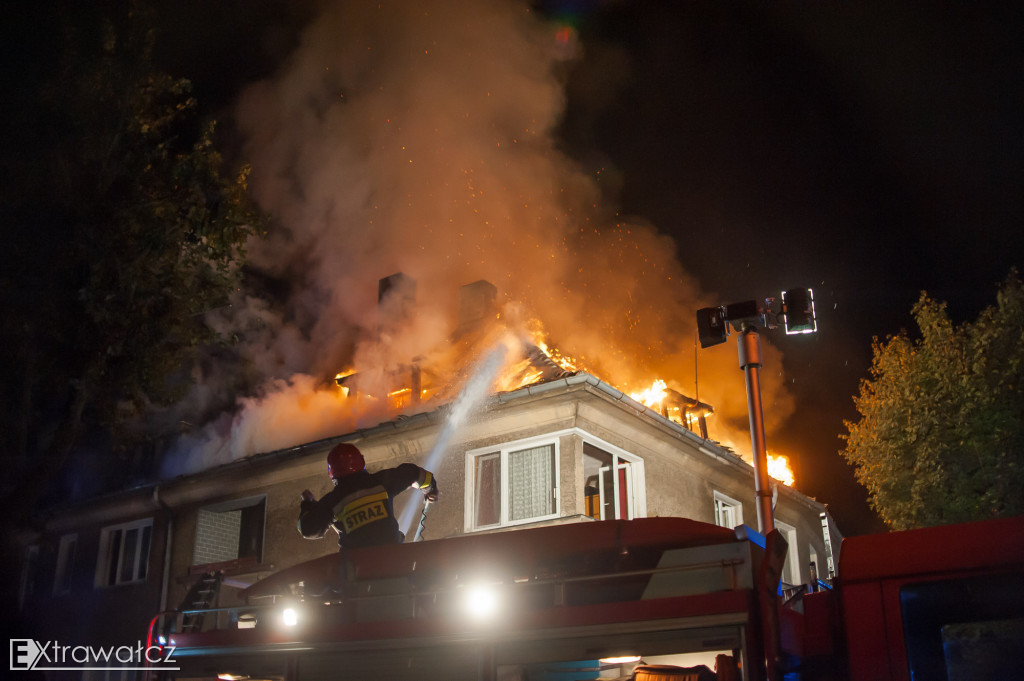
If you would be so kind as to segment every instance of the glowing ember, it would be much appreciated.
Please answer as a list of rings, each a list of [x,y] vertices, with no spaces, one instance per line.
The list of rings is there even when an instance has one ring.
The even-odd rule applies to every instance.
[[[567,373],[592,372],[580,359],[564,354],[551,344],[541,322],[533,317],[512,332],[501,317],[497,324],[511,344],[503,366],[498,369],[490,388],[493,393],[511,392],[541,381],[563,376]],[[434,402],[451,398],[451,392],[445,384],[437,382],[437,376],[445,375],[443,355],[438,355],[442,364],[424,363],[421,375],[419,365],[414,375],[396,373],[392,378],[403,378],[407,380],[390,380],[382,393],[387,414],[399,413],[414,408],[431,408]],[[669,389],[665,380],[657,379],[645,390],[629,393],[630,397],[645,406],[654,409],[672,421],[695,432],[695,424],[700,424],[703,437],[708,437],[701,417],[712,414],[709,407]],[[356,369],[346,369],[335,376],[342,394],[356,396],[358,400],[351,400],[352,408],[383,417],[387,415],[380,409],[381,403],[368,392],[370,383],[358,389],[353,378]],[[795,476],[786,457],[768,454],[768,473],[770,477],[788,486],[794,485]],[[731,444],[729,436],[725,435],[722,444],[734,451],[742,450]],[[374,383],[377,389],[384,387]]]
[[[512,391],[529,384],[539,379],[543,374],[543,372],[535,370],[528,359],[523,359],[506,367],[503,373],[496,379],[494,389],[497,392],[507,392]]]
[[[654,407],[659,405],[663,402],[667,395],[667,386],[664,380],[659,379],[654,381],[650,388],[640,392],[630,394],[631,398],[649,407]]]
[[[558,349],[551,346],[543,325],[538,319],[532,317],[527,324],[527,329],[531,342],[553,362],[564,370],[570,372],[587,371],[586,367],[580,359],[564,354]]]
[[[778,481],[788,486],[792,486],[795,481],[794,473],[789,464],[788,458],[780,455],[778,456],[768,453],[767,457],[768,471],[769,476]]]
[[[549,358],[564,370],[571,372],[576,372],[581,370],[581,363],[576,359],[562,353],[556,348],[551,348],[541,339],[536,342],[537,347]]]
[[[532,354],[534,358],[527,356],[516,362],[508,364],[496,379],[494,388],[496,392],[508,392],[531,384],[545,377],[545,370],[535,363],[538,351],[554,365],[566,372],[574,373],[587,370],[580,360],[565,354],[550,345],[541,322],[535,318],[529,320],[526,327],[528,341],[525,350],[528,355]],[[531,352],[530,345],[536,350]]]

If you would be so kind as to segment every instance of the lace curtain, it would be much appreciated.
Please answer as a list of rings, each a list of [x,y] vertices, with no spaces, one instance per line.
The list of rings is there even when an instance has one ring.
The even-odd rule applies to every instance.
[[[549,444],[541,446],[508,453],[509,492],[509,521],[515,521],[554,514],[554,445]]]

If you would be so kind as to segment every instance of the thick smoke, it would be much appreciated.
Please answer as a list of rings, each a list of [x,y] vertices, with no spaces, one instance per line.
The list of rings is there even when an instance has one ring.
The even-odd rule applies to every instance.
[[[474,0],[418,3],[372,1],[331,4],[305,32],[298,49],[274,77],[250,86],[240,98],[238,116],[254,171],[252,189],[257,200],[277,221],[274,231],[250,248],[255,268],[290,283],[287,305],[274,312],[254,298],[239,306],[250,332],[242,335],[246,355],[267,379],[259,396],[241,399],[239,412],[212,425],[182,446],[197,466],[344,433],[373,414],[353,416],[326,379],[353,365],[365,376],[379,375],[444,343],[454,327],[457,287],[483,278],[498,286],[500,303],[515,302],[544,323],[552,341],[604,379],[628,391],[646,388],[655,377],[693,395],[695,310],[709,303],[682,267],[689,244],[678,244],[644,223],[620,219],[593,179],[558,149],[555,133],[564,105],[563,76],[576,48],[566,30],[532,13],[524,3]],[[713,437],[725,440],[721,428],[732,415],[746,415],[742,375],[731,350],[701,353],[700,398],[717,406]],[[400,271],[417,281],[417,305],[410,325],[381,336],[377,316],[377,280]],[[763,377],[769,416],[784,417],[791,406],[771,374]],[[780,358],[766,346],[768,366],[781,367]]]

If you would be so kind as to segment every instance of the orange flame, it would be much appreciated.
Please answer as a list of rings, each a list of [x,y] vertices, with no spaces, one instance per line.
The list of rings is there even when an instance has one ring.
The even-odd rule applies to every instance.
[[[544,354],[563,369],[570,372],[576,372],[581,370],[582,364],[579,360],[564,354],[556,348],[550,348],[544,340],[538,340],[536,344]]]
[[[787,457],[780,455],[774,455],[767,453],[767,461],[768,473],[770,477],[788,486],[792,486],[795,481],[795,476]]]
[[[335,381],[338,385],[339,390],[342,396],[346,398],[350,396],[350,387],[341,384],[342,379],[347,378],[347,377],[356,373],[356,369],[352,368],[349,368],[337,373],[335,377]]]
[[[550,359],[563,369],[570,372],[585,371],[586,368],[581,360],[563,353],[558,349],[551,346],[542,322],[535,318],[531,318],[527,324],[527,328],[530,336],[530,341],[535,345]]]
[[[502,374],[497,378],[493,389],[497,392],[509,392],[530,384],[539,379],[543,374],[543,372],[535,370],[528,359],[523,359],[507,366]]]
[[[667,395],[667,386],[665,381],[661,379],[656,379],[648,389],[634,393],[630,393],[630,397],[648,407],[654,407],[659,405],[663,402]]]
[[[675,404],[663,405],[670,394],[665,379],[656,379],[645,390],[629,393],[631,398],[644,405],[663,413],[671,420],[691,429],[698,415]],[[545,371],[536,365],[536,360],[520,354],[517,359],[510,361],[496,379],[491,389],[495,392],[510,392],[529,385],[543,378]],[[567,372],[589,371],[582,360],[563,353],[551,345],[542,323],[534,317],[525,324],[528,344],[540,350],[549,359]],[[795,476],[787,457],[768,453],[768,476],[788,486],[792,486],[795,481]],[[410,386],[395,386],[385,394],[389,409],[400,411],[411,406],[413,394]],[[418,404],[426,404],[441,396],[435,389],[422,387]],[[338,381],[358,371],[350,368],[338,373],[336,377]],[[741,450],[733,446],[728,435],[723,434],[722,444],[735,451]],[[368,394],[360,392],[360,396],[369,400],[365,407],[378,401]],[[339,389],[344,397],[349,397],[349,388],[343,385]]]

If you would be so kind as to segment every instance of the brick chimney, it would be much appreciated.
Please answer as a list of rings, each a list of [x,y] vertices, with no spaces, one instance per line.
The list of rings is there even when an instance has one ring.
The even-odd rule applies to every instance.
[[[497,312],[496,305],[497,290],[495,286],[486,280],[480,280],[461,286],[459,290],[458,323],[454,336],[458,338],[477,329],[489,320],[493,320]]]

